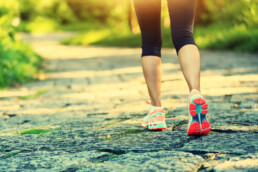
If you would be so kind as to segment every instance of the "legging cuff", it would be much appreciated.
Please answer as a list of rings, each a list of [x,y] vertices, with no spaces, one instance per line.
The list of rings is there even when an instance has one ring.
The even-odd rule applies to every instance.
[[[182,42],[175,44],[175,47],[177,55],[178,55],[179,50],[184,46],[190,44],[196,45],[197,46],[194,40],[192,39],[185,39],[184,42]]]
[[[156,56],[161,57],[161,47],[157,47],[147,46],[142,46],[142,53],[141,57],[146,56]]]

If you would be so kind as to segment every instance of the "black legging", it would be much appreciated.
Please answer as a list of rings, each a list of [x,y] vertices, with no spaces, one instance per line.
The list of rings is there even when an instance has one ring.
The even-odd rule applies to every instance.
[[[142,42],[142,56],[157,56],[161,57],[161,53],[162,39],[160,22],[161,6],[161,0],[133,0],[136,13],[139,25],[140,25]],[[198,0],[167,0],[171,24],[172,40],[177,52],[186,44],[192,44],[196,45],[193,36],[193,30],[196,2]]]

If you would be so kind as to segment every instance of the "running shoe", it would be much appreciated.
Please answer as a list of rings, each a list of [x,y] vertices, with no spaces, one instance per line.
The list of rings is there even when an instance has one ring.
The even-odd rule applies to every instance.
[[[149,104],[149,113],[143,118],[141,126],[144,128],[148,128],[150,130],[165,130],[167,127],[165,121],[165,112],[162,107],[157,107],[153,106],[148,102],[146,101],[147,104]]]
[[[189,98],[189,106],[188,104],[189,110],[189,121],[187,134],[190,135],[205,135],[209,134],[210,130],[210,124],[207,119],[206,116],[206,115],[208,111],[208,104],[207,104],[205,99],[202,96],[198,90],[193,90],[190,95]]]

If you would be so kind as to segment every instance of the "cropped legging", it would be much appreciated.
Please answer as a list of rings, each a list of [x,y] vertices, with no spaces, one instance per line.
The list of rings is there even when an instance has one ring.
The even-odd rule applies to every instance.
[[[140,28],[141,32],[142,46],[141,45],[142,51],[142,56],[157,56],[161,57],[162,38],[161,29],[161,19],[160,21],[161,13],[161,0],[133,0],[133,2],[137,18]],[[172,36],[172,40],[177,53],[183,46],[188,44],[192,44],[196,45],[193,36],[193,30],[195,13],[196,3],[197,0],[167,0],[168,7],[170,19]]]

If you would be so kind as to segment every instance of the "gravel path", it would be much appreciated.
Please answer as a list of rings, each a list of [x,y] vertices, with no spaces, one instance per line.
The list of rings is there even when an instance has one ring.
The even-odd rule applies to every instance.
[[[44,59],[45,73],[38,75],[39,81],[26,84],[20,87],[0,91],[0,171],[22,171],[26,170],[51,171],[168,171],[258,171],[258,111],[258,59],[257,54],[248,54],[228,52],[201,51],[202,61],[202,92],[209,104],[208,118],[212,126],[211,134],[201,137],[187,136],[186,131],[188,119],[187,108],[187,102],[188,90],[179,66],[174,49],[163,49],[163,57],[162,100],[167,112],[167,131],[161,132],[152,132],[144,130],[140,126],[141,120],[148,110],[148,106],[144,101],[149,100],[140,63],[140,49],[130,48],[114,48],[71,46],[63,46],[58,44],[58,40],[71,35],[70,32],[44,35],[22,35],[23,39],[27,40]],[[46,131],[53,131],[43,134],[21,134],[25,130],[35,131],[34,129],[42,129]]]

